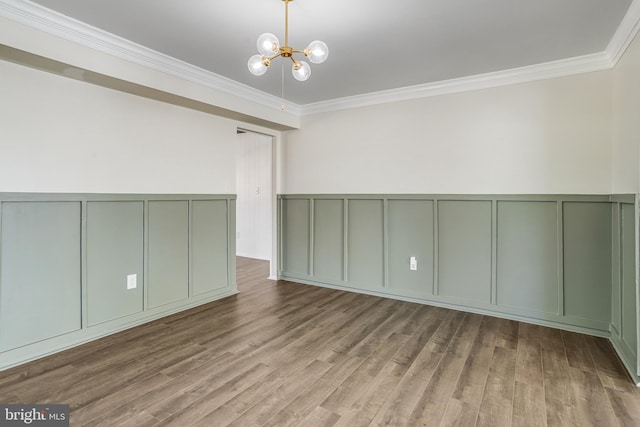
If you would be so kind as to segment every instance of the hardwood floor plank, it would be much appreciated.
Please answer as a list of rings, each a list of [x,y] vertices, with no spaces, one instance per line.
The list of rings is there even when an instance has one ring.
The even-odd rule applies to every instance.
[[[313,411],[300,422],[300,426],[330,427],[334,426],[340,417],[339,415],[329,411],[321,407],[316,407]]]
[[[360,398],[366,389],[363,385],[367,384],[373,381],[375,377],[391,359],[401,346],[407,341],[408,337],[400,334],[393,333],[350,375],[340,384],[331,393],[321,404],[321,407],[338,414],[342,414],[346,413],[357,399]]]
[[[569,366],[563,349],[561,353],[557,347],[552,347],[551,351],[548,347],[542,349],[543,379],[546,414],[547,426],[576,426],[578,421],[576,418],[577,404],[571,383],[571,379],[569,373]]]
[[[460,402],[466,403],[465,408],[474,408],[477,415],[482,399],[493,356],[497,333],[485,316],[481,321],[479,329],[457,383],[453,395],[453,399]]]
[[[363,359],[347,355],[337,363],[314,383],[309,388],[306,392],[298,396],[287,405],[283,409],[267,420],[264,426],[295,426],[302,422],[302,419],[309,415],[330,394],[349,376],[363,363]]]
[[[507,426],[512,425],[512,404],[514,395],[515,375],[516,351],[502,346],[495,346],[492,362],[486,384],[482,402],[480,408],[476,425],[481,426]]]
[[[496,338],[496,345],[508,349],[515,350],[517,346],[519,330],[519,323],[515,321],[506,319],[488,317],[488,321],[493,324],[497,335]]]
[[[421,325],[413,334],[406,343],[399,348],[392,358],[375,377],[372,381],[364,386],[360,396],[353,404],[350,410],[339,419],[337,426],[354,426],[369,425],[390,396],[390,392],[395,389],[432,337],[439,329],[443,322],[448,321],[453,316],[453,312],[437,308],[423,312],[425,315]]]
[[[597,371],[590,353],[584,336],[573,332],[562,331],[562,336],[565,346],[568,362],[571,367],[593,372]]]
[[[616,418],[620,426],[627,427],[636,427],[639,425],[640,415],[640,401],[630,393],[627,393],[617,390],[604,387]]]
[[[516,381],[533,386],[539,387],[541,389],[543,385],[541,346],[539,334],[539,327],[535,325],[529,325],[522,323],[519,326],[519,334],[517,346],[516,365]]]
[[[276,414],[299,395],[313,386],[325,373],[331,369],[331,364],[318,360],[314,360],[301,372],[296,381],[290,381],[271,391],[254,405],[228,425],[236,427],[243,427],[251,425],[265,425],[268,419]]]
[[[442,419],[455,388],[480,326],[482,316],[474,314],[465,314],[464,318],[446,350],[444,355],[427,384],[408,419],[410,424],[426,426]]]
[[[131,384],[121,390],[108,399],[100,399],[71,412],[70,417],[70,421],[71,425],[85,425],[89,422],[101,418],[103,414],[106,414],[115,407],[119,408],[124,406],[137,397],[142,393],[147,393],[167,385],[171,382],[171,378],[161,373],[158,373],[147,378],[143,381]]]
[[[441,427],[462,427],[475,426],[478,412],[478,408],[465,402],[452,398],[449,402],[439,425]]]
[[[596,373],[588,372],[578,368],[570,367],[569,372],[572,383],[573,392],[576,397],[577,419],[578,423],[585,426],[615,426],[617,422],[607,395]]]
[[[542,385],[526,383],[516,380],[515,384],[514,393],[513,404],[512,425],[525,427],[547,427],[546,407],[544,398]]]
[[[509,320],[284,281],[268,281],[268,262],[237,258],[239,294],[175,314],[0,373],[0,402],[5,403],[69,403],[72,425],[91,426],[305,426],[481,426],[640,426],[640,394],[607,340]]]
[[[372,422],[373,425],[381,426],[398,425],[409,425],[412,413],[417,404],[424,389],[435,372],[449,345],[465,316],[463,312],[451,312],[451,318],[443,321],[437,331],[427,343],[414,362],[392,392]]]
[[[232,378],[220,386],[216,385],[208,384],[203,393],[194,393],[193,390],[188,391],[189,395],[188,403],[185,401],[175,409],[170,406],[162,409],[162,411],[157,412],[150,408],[146,410],[165,425],[173,425],[180,426],[191,425],[207,416],[214,409],[218,408],[238,394],[250,386],[258,382],[268,374],[274,370],[260,362],[250,369]]]

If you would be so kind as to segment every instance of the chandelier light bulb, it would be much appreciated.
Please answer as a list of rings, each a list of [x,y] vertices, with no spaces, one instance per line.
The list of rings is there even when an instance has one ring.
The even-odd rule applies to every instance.
[[[258,76],[265,74],[268,68],[267,64],[264,60],[262,55],[256,54],[251,57],[248,62],[248,66],[249,70],[253,75]]]
[[[317,40],[310,43],[308,47],[304,51],[304,53],[312,63],[318,64],[324,62],[327,58],[329,53],[328,46],[322,41]]]
[[[304,81],[308,80],[311,74],[311,67],[307,62],[303,61],[295,61],[292,68],[292,73],[294,78],[299,81]]]
[[[293,61],[292,73],[293,77],[298,81],[304,82],[310,78],[311,74],[311,67],[308,62],[296,60],[296,56],[300,56],[304,55],[311,63],[318,64],[323,62],[327,59],[329,52],[328,46],[324,42],[317,40],[313,41],[303,50],[296,49],[289,45],[289,16],[288,5],[294,0],[283,0],[285,7],[285,18],[284,45],[281,45],[277,37],[271,33],[264,33],[259,36],[256,43],[259,54],[253,55],[248,62],[248,68],[251,73],[256,76],[262,76],[267,72],[271,61],[277,58],[284,59],[289,59]]]
[[[267,57],[271,57],[277,54],[279,50],[280,45],[278,39],[274,34],[268,33],[264,33],[258,37],[257,41],[257,45],[258,51],[262,56]]]

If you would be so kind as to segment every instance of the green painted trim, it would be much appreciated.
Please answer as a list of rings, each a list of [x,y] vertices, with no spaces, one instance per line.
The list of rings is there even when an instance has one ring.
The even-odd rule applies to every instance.
[[[469,200],[488,201],[494,200],[505,201],[572,201],[595,202],[610,202],[612,195],[605,194],[599,195],[552,194],[280,194],[276,197],[283,199],[306,199],[310,198],[321,199],[331,199],[342,198],[355,200],[360,199],[376,200],[380,199],[399,200],[444,200],[465,201]],[[620,195],[627,200],[627,196],[631,196],[631,201],[627,203],[633,203],[633,195]]]
[[[89,313],[88,315],[89,308],[88,285],[88,258],[87,254],[88,242],[87,235],[88,237],[88,226],[87,215],[88,209],[86,201],[81,201],[81,248],[80,254],[81,256],[81,302],[80,300],[81,308],[81,328],[83,329],[89,326]]]
[[[564,220],[563,201],[558,201],[556,205],[556,230],[558,238],[557,239],[557,257],[556,261],[557,265],[557,282],[558,304],[556,314],[559,316],[565,316],[565,303],[564,298],[565,294],[564,281],[564,224],[563,226]]]
[[[492,222],[491,227],[491,282],[490,301],[492,305],[498,305],[498,286],[497,282],[498,276],[498,246],[497,242],[498,216],[498,200],[492,200],[491,217]]]
[[[227,245],[228,249],[227,254],[227,285],[232,291],[238,292],[236,272],[236,199],[227,199]]]
[[[432,226],[433,230],[433,278],[432,289],[431,294],[436,297],[439,295],[439,250],[439,242],[440,236],[438,224],[439,224],[439,205],[438,200],[433,200],[433,222]]]
[[[636,371],[635,369],[636,376],[640,374],[640,259],[640,205],[639,194],[634,194],[634,228],[635,234],[634,239],[635,253],[635,257],[634,261],[635,265],[635,287],[636,309]]]
[[[634,372],[634,368],[636,364],[635,359],[629,355],[629,351],[628,348],[620,338],[618,335],[612,332],[609,340],[618,356],[625,367],[631,378],[636,385],[640,387],[640,376]]]
[[[141,200],[168,201],[201,200],[225,200],[223,199],[237,200],[237,194],[162,194],[140,193],[12,193],[0,192],[0,202],[11,201],[76,201],[80,202],[85,201],[137,201]]]
[[[612,202],[619,203],[623,203],[632,204],[636,202],[635,199],[635,194],[613,194],[609,196],[609,200]]]
[[[314,269],[315,247],[315,201],[312,197],[309,200],[309,222],[310,226],[308,242],[309,242],[308,253],[309,253],[308,266],[308,271],[310,276],[313,276],[315,274]]]

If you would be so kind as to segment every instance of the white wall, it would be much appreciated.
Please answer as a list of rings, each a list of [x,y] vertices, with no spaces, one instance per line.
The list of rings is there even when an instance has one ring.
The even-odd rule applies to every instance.
[[[286,169],[285,193],[478,193],[608,194],[611,189],[611,71],[598,72],[470,92],[320,114],[304,117],[300,130],[288,132],[285,145]]]
[[[234,121],[96,86],[0,60],[0,171],[0,192],[180,193],[235,193],[235,149],[236,125]]]
[[[640,191],[639,163],[640,127],[640,36],[636,36],[635,40],[631,44],[613,71],[613,132],[612,155],[612,193],[635,193]]]

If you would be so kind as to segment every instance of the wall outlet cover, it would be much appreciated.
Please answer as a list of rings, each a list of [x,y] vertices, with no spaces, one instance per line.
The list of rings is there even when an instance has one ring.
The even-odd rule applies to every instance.
[[[131,275],[127,275],[127,288],[128,290],[135,289],[137,286],[137,274],[129,274]]]

